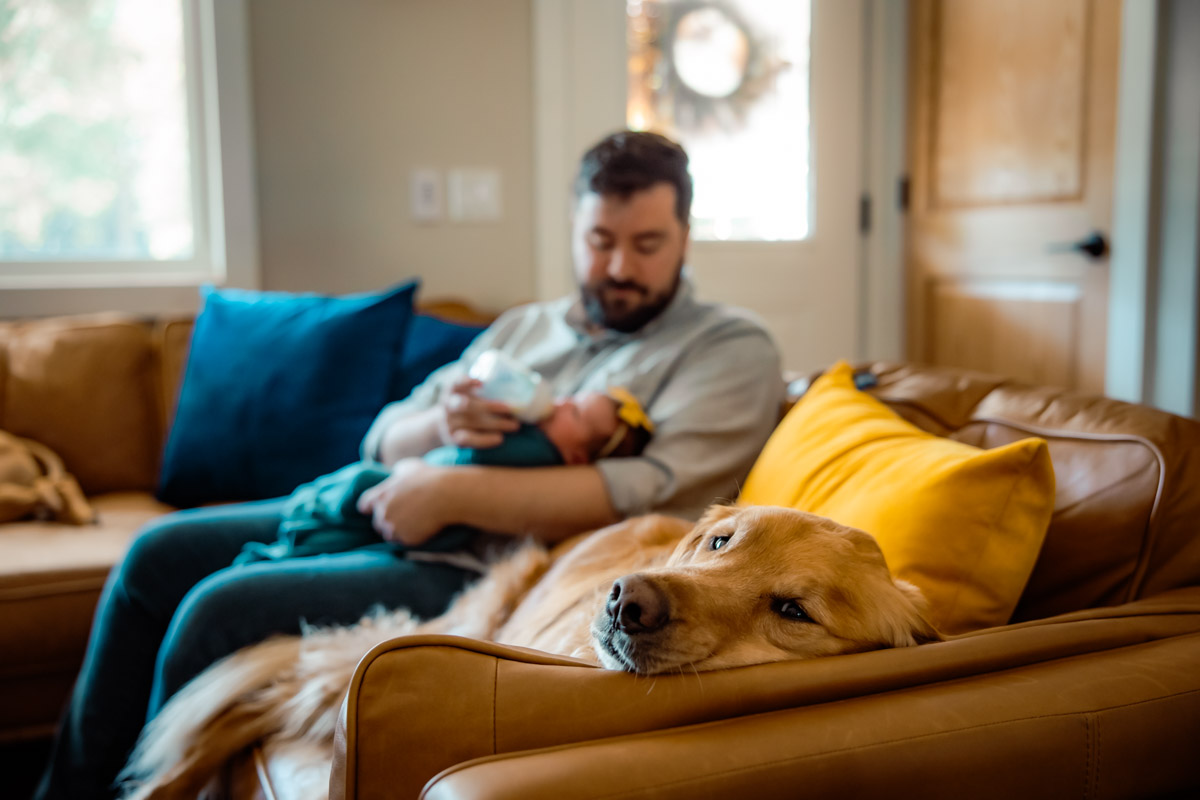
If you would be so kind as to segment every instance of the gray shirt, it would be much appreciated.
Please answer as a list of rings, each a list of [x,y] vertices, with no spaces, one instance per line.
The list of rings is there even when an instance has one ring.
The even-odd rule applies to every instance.
[[[641,456],[603,459],[596,462],[615,510],[624,517],[656,510],[695,519],[715,500],[735,499],[743,479],[776,424],[784,394],[779,353],[762,323],[747,312],[721,305],[696,302],[686,271],[678,292],[664,312],[636,332],[590,331],[578,296],[518,307],[503,314],[467,348],[460,359],[432,373],[407,399],[387,405],[369,429],[362,446],[363,457],[377,458],[384,431],[395,420],[432,406],[484,350],[496,348],[515,358],[549,380],[555,397],[616,386],[626,387],[642,404],[656,429]]]

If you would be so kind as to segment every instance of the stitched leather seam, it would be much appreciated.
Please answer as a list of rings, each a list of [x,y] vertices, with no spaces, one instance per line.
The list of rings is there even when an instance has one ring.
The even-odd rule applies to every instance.
[[[618,800],[625,797],[644,796],[647,789],[686,785],[690,783],[703,783],[715,778],[752,772],[773,766],[797,763],[834,754],[857,752],[904,742],[913,742],[971,731],[1017,724],[1034,720],[1064,718],[1079,715],[1095,716],[1099,711],[1082,712],[1071,711],[1054,714],[1043,714],[975,725],[913,736],[901,737],[878,742],[762,762],[755,764],[662,783],[641,786],[635,789],[599,796],[596,800]],[[1200,689],[1190,689],[1171,694],[1139,701],[1105,707],[1099,710],[1104,712],[1133,707],[1200,693]]]

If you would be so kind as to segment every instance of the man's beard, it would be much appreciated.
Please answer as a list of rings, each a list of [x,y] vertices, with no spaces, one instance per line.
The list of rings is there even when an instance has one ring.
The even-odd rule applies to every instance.
[[[590,322],[623,333],[631,333],[639,330],[648,323],[659,316],[675,297],[681,282],[682,260],[671,285],[661,293],[652,295],[646,287],[631,281],[617,281],[606,278],[598,282],[581,284],[580,289],[583,305]],[[636,291],[640,296],[640,302],[627,300],[623,298],[605,298],[607,291],[616,289]]]

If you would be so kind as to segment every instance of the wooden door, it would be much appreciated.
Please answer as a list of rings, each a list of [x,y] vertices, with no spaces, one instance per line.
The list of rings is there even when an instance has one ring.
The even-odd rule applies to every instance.
[[[916,361],[992,372],[1028,381],[1103,392],[1108,281],[1108,255],[1091,256],[1070,247],[1097,232],[1108,238],[1111,220],[1120,0],[913,0],[911,17],[909,125],[911,184],[907,255],[908,289],[907,320],[909,357]]]

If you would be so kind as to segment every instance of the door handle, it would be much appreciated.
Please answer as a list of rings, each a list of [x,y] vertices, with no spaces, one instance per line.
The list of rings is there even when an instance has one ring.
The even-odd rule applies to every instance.
[[[1048,246],[1047,251],[1051,253],[1080,253],[1086,255],[1092,260],[1098,260],[1104,257],[1109,251],[1109,244],[1101,231],[1094,231],[1087,236],[1075,242],[1067,243],[1055,243]]]

